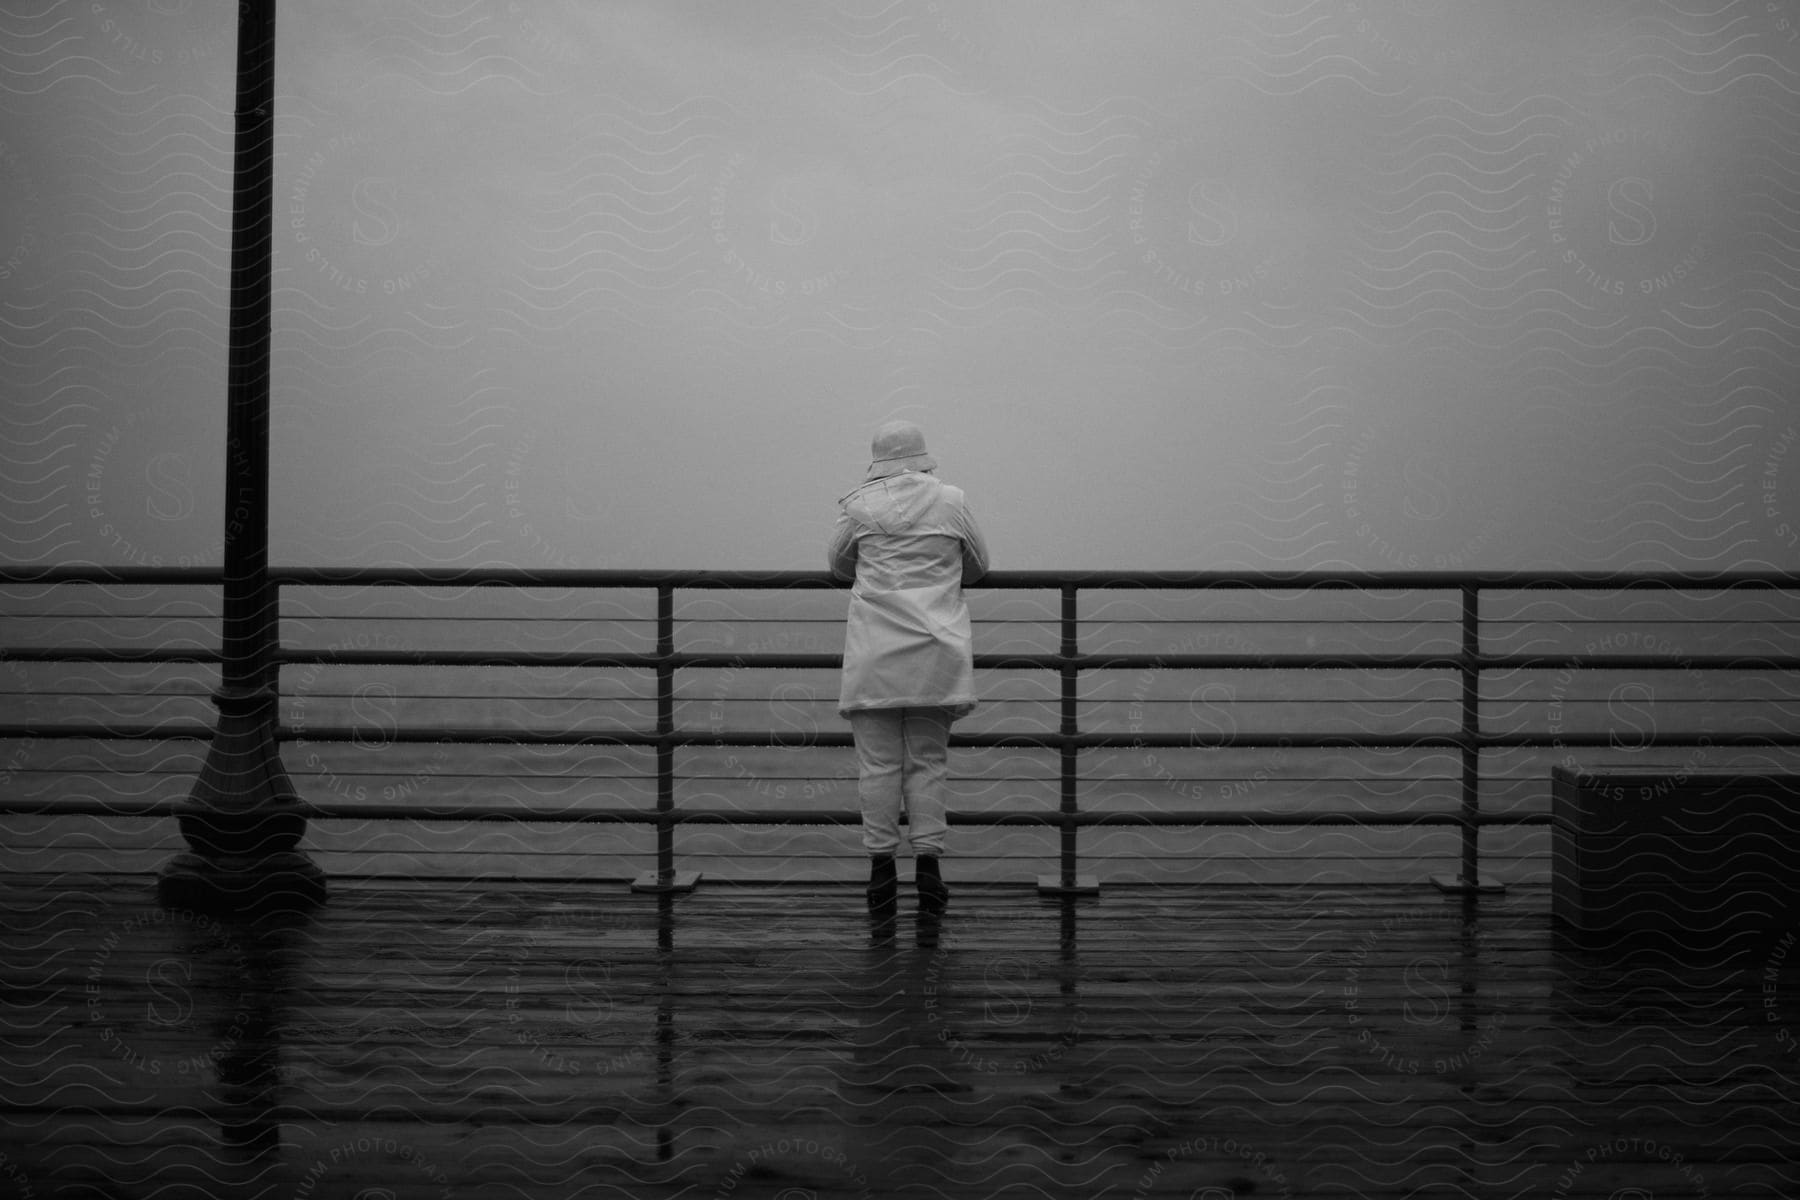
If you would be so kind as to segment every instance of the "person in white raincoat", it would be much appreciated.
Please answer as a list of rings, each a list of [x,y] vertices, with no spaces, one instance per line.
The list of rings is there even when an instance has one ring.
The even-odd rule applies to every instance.
[[[857,755],[864,844],[872,859],[868,896],[872,915],[890,916],[898,899],[895,854],[899,844],[899,812],[904,802],[921,907],[940,911],[949,897],[938,866],[946,829],[944,796],[949,725],[975,708],[970,615],[961,589],[988,571],[987,547],[961,490],[938,480],[921,431],[908,421],[889,421],[876,430],[866,482],[839,500],[840,512],[826,554],[834,577],[852,580],[838,711],[851,722]]]

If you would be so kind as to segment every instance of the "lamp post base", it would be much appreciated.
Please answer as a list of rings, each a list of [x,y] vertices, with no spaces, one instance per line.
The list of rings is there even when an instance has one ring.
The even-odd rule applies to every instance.
[[[325,904],[327,896],[326,875],[309,856],[299,851],[283,851],[255,857],[205,857],[189,851],[176,855],[160,872],[157,881],[158,902],[165,908],[207,913],[238,912],[253,913],[306,912]]]
[[[326,903],[326,875],[299,846],[306,827],[305,810],[281,762],[275,737],[276,696],[272,687],[222,687],[214,698],[220,713],[218,728],[178,823],[188,848],[164,866],[157,881],[158,898],[163,907],[209,913],[306,911]]]

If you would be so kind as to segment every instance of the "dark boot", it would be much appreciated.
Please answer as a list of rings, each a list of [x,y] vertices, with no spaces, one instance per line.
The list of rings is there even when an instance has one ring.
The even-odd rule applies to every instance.
[[[870,915],[877,920],[893,920],[897,910],[897,876],[895,856],[891,854],[870,856],[871,870],[867,891]]]
[[[938,857],[934,855],[918,855],[915,865],[915,881],[921,910],[941,912],[947,903],[949,892],[940,874]]]

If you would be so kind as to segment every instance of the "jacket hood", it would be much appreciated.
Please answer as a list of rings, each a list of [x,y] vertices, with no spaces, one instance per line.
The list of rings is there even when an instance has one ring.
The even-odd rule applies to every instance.
[[[884,534],[903,533],[919,523],[937,499],[944,484],[931,475],[917,472],[908,472],[868,482],[840,500],[843,511],[857,521]]]

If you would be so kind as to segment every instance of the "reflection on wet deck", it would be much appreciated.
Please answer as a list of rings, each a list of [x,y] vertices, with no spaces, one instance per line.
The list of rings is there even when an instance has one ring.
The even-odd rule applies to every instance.
[[[1800,945],[1776,936],[1757,961],[1710,968],[1576,951],[1553,936],[1546,890],[1528,886],[1469,904],[1426,887],[1117,887],[1100,899],[1041,900],[1027,887],[962,885],[939,929],[919,927],[908,895],[891,943],[873,935],[857,888],[707,884],[691,897],[632,895],[621,885],[336,879],[330,905],[300,924],[256,926],[158,910],[148,876],[13,876],[4,879],[4,1102],[0,1170],[7,1194],[111,1196],[455,1196],[1350,1196],[1783,1196],[1800,1185],[1789,1149],[1800,1129]]]

